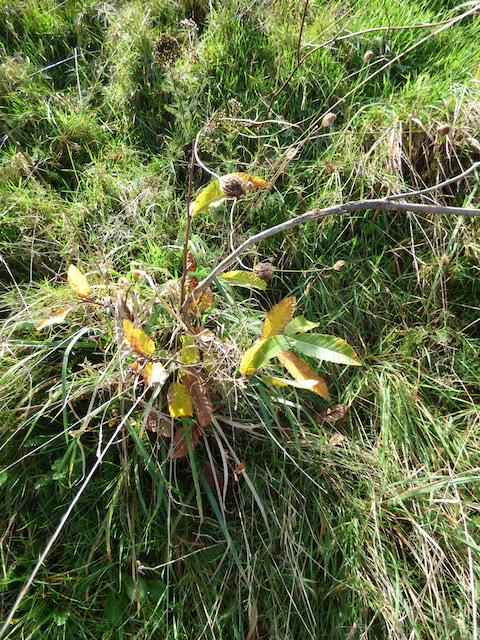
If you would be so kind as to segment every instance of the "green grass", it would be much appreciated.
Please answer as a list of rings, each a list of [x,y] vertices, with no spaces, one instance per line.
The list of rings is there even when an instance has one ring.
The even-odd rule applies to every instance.
[[[179,332],[146,278],[135,280],[132,269],[143,270],[161,287],[181,274],[189,161],[196,134],[202,160],[218,174],[243,170],[275,184],[237,203],[231,217],[229,203],[195,218],[191,243],[201,274],[253,233],[315,207],[423,188],[462,172],[480,156],[480,18],[477,13],[435,34],[440,27],[369,32],[329,43],[337,35],[376,28],[441,22],[471,8],[439,1],[308,2],[299,55],[310,54],[296,70],[303,5],[289,0],[215,3],[204,0],[107,3],[41,1],[0,3],[0,118],[5,127],[0,140],[0,282],[2,330],[0,349],[1,616],[4,620],[67,509],[74,507],[11,622],[7,639],[85,640],[91,638],[252,640],[271,639],[471,640],[477,633],[479,564],[479,256],[479,220],[376,211],[324,219],[273,237],[241,257],[246,267],[272,259],[277,273],[265,293],[216,286],[217,304],[204,320],[225,345],[215,352],[216,382],[211,389],[216,419],[196,450],[179,461],[168,456],[169,439],[145,428],[149,409],[165,410],[165,393],[149,393],[128,369],[132,359],[112,316],[77,299],[66,283],[67,265],[76,263],[96,286],[128,282],[144,318],[159,313],[147,327],[158,345],[175,350]],[[241,384],[235,373],[242,353],[258,337],[264,312],[288,294],[297,296],[297,312],[320,324],[320,331],[346,339],[363,359],[363,368],[310,363],[326,379],[332,398],[330,403],[307,391],[267,388],[256,378]],[[418,201],[478,207],[479,174]],[[168,67],[155,57],[155,41],[164,32],[177,39],[181,56]],[[37,332],[34,325],[73,304],[65,322]],[[336,403],[349,406],[338,422],[322,421],[318,413]],[[195,191],[212,178],[196,168]],[[322,126],[323,115],[332,109],[338,117],[331,126]],[[181,19],[194,17],[197,29],[182,26]],[[347,263],[340,272],[330,268],[340,259]],[[233,472],[243,460],[247,473]]]

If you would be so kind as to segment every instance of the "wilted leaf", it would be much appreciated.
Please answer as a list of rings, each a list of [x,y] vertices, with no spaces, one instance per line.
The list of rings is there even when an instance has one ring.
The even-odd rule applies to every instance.
[[[87,278],[81,273],[77,267],[71,264],[68,269],[67,274],[67,278],[71,288],[79,297],[84,298],[89,297],[92,293],[92,288],[89,286]]]
[[[71,311],[72,307],[68,307],[59,311],[53,316],[35,325],[36,330],[40,330],[49,326],[63,322],[68,313]]]
[[[288,297],[272,307],[265,319],[262,331],[261,337],[265,339],[277,335],[292,319],[296,305],[296,301],[295,297]]]
[[[143,368],[141,373],[144,380],[147,385],[150,386],[157,384],[163,384],[167,379],[169,374],[165,368],[161,363],[157,362],[148,362]]]
[[[190,272],[195,272],[197,267],[196,266],[196,262],[193,253],[190,251],[188,251],[187,256],[186,266],[186,270],[187,274]],[[196,276],[188,275],[187,280],[187,288],[189,294],[195,289],[198,284],[198,279]]]
[[[133,350],[138,353],[145,355],[153,355],[155,348],[155,344],[147,334],[140,328],[135,328],[130,320],[124,319],[122,323],[125,334],[125,338]]]
[[[190,335],[187,334],[182,336],[182,342],[183,346],[179,353],[179,359],[182,363],[187,364],[197,364],[200,360],[200,351],[195,342],[194,338]]]
[[[204,188],[197,196],[191,206],[191,214],[194,215],[207,211],[211,207],[221,204],[227,197],[221,188],[219,180],[216,179]]]
[[[143,426],[149,431],[157,433],[162,436],[167,437],[171,437],[172,429],[172,421],[168,418],[155,409],[150,409],[150,411],[144,416],[143,421]]]
[[[196,412],[196,416],[198,423],[201,427],[205,427],[211,424],[213,411],[212,404],[208,395],[203,381],[199,373],[195,371],[188,370],[184,374],[181,381],[186,388],[192,399]]]
[[[297,333],[304,333],[309,331],[319,326],[319,324],[308,321],[304,316],[297,316],[290,322],[285,326],[284,332],[286,335],[291,336]]]
[[[345,267],[346,263],[344,260],[339,260],[333,265],[332,269],[338,271],[340,271]]]
[[[246,351],[242,357],[239,369],[243,375],[251,375],[258,369],[268,363],[273,357],[290,348],[291,342],[288,337],[282,335],[278,335],[259,340]]]
[[[193,301],[188,308],[191,310],[196,310],[202,313],[214,304],[214,296],[212,291],[208,288],[198,296],[195,296]]]
[[[331,407],[329,407],[321,411],[314,415],[315,422],[323,423],[325,421],[334,422],[344,417],[348,410],[348,405],[336,404]]]
[[[188,456],[188,446],[187,439],[185,435],[184,428],[180,427],[175,433],[172,444],[170,455],[171,457],[176,459]],[[194,422],[190,427],[190,440],[193,451],[197,448],[201,432]]]
[[[239,173],[235,174],[243,178],[246,182],[246,191],[252,191],[259,188],[265,188],[271,186],[268,182],[258,177],[252,176],[246,173]]]
[[[193,414],[193,408],[191,396],[185,386],[179,381],[177,381],[170,384],[167,395],[167,399],[170,415],[174,418],[192,416]]]
[[[296,381],[316,381],[316,384],[309,389],[327,399],[330,398],[328,390],[325,381],[319,376],[312,371],[308,364],[298,358],[295,354],[290,351],[285,351],[277,356],[279,360]]]
[[[290,337],[294,340],[293,347],[297,350],[304,354],[318,359],[337,363],[353,365],[360,365],[362,364],[352,347],[343,340],[337,337],[320,334],[297,334]]]
[[[265,290],[267,285],[263,279],[251,272],[242,270],[234,270],[236,271],[227,272],[218,277],[231,285],[241,286],[263,290]]]

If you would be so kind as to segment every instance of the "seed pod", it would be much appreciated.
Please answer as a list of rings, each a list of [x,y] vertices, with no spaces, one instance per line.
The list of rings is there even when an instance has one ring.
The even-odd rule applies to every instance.
[[[371,60],[374,54],[372,50],[367,50],[364,54],[363,58],[363,62],[366,64]]]
[[[339,260],[333,265],[332,269],[337,270],[335,271],[340,271],[345,267],[346,263],[344,260]]]
[[[333,112],[328,112],[323,118],[321,123],[321,127],[326,127],[330,126],[335,122],[337,118],[337,114]]]
[[[227,175],[220,177],[220,186],[222,191],[229,197],[236,198],[240,198],[246,194],[247,188],[246,182],[244,178],[235,174],[227,174]]]
[[[255,265],[253,269],[254,274],[264,280],[270,280],[274,275],[275,271],[275,267],[269,262],[260,262]]]

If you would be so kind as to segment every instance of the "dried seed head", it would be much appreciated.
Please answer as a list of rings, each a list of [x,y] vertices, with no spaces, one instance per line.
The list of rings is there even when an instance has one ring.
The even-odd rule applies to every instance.
[[[242,177],[235,174],[227,174],[227,175],[220,177],[220,186],[222,191],[229,197],[236,198],[240,198],[246,194],[247,188],[246,181]]]
[[[163,32],[156,40],[154,44],[154,53],[157,64],[164,67],[174,63],[181,55],[181,50],[179,42],[173,37]]]
[[[321,127],[326,127],[330,126],[335,122],[337,118],[337,114],[332,112],[328,112],[323,118],[321,123]]]
[[[254,274],[264,280],[268,280],[272,279],[275,273],[275,267],[269,262],[260,262],[255,265],[253,269]]]
[[[371,50],[367,50],[364,54],[363,59],[363,61],[365,64],[369,62],[372,58],[374,54],[375,53]]]
[[[340,271],[345,267],[346,263],[344,260],[339,260],[333,265],[332,269],[337,270],[335,271]]]

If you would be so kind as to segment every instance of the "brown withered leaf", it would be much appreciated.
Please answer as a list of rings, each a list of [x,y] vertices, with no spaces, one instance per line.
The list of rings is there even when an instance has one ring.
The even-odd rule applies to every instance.
[[[143,427],[152,432],[157,433],[162,436],[167,437],[171,437],[172,431],[172,421],[166,416],[162,414],[155,409],[151,409],[143,418]]]
[[[188,454],[188,446],[183,427],[181,427],[175,432],[170,452],[170,456],[176,459],[186,457]],[[200,436],[203,434],[196,423],[192,423],[190,427],[190,438],[193,451],[197,448]]]
[[[191,304],[190,303],[189,309],[193,311],[197,310],[202,313],[212,306],[214,302],[214,297],[213,293],[210,288],[208,288],[198,296],[196,296]],[[191,290],[189,287],[189,292],[193,291],[194,287]],[[198,285],[198,279],[197,282]]]
[[[348,410],[348,405],[336,404],[321,411],[315,414],[314,418],[317,423],[321,424],[326,421],[330,422],[334,422],[344,417]]]
[[[187,273],[191,272],[195,272],[197,268],[195,259],[193,253],[189,250],[187,254],[186,269]],[[187,288],[189,294],[195,289],[198,284],[198,277],[189,275],[187,278]]]
[[[200,373],[191,369],[184,373],[181,381],[188,391],[194,403],[198,423],[202,428],[211,424],[213,410],[211,401],[206,390],[203,379]]]

